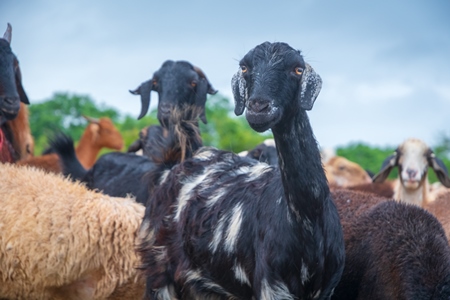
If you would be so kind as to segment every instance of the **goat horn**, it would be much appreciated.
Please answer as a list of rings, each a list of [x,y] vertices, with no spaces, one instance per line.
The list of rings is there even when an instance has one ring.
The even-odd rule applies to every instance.
[[[4,34],[3,38],[8,41],[9,44],[11,44],[12,32],[12,28],[10,24],[11,23],[7,23],[7,28]]]
[[[97,124],[101,121],[99,119],[90,117],[88,116],[82,115],[82,117],[86,119],[88,122]]]

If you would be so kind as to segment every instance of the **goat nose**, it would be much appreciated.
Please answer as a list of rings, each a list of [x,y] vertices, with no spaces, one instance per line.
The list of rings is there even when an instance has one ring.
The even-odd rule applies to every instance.
[[[3,100],[3,104],[9,105],[11,106],[15,104],[15,103],[20,101],[20,98],[15,96],[6,96],[1,100]]]
[[[256,100],[252,101],[249,101],[249,108],[254,112],[259,113],[269,108],[269,101],[265,100]]]
[[[414,178],[416,176],[417,172],[416,170],[408,168],[406,171],[407,175],[408,173],[409,178]]]
[[[162,104],[164,105],[161,105],[160,109],[161,113],[167,114],[170,113],[171,106],[166,104]]]

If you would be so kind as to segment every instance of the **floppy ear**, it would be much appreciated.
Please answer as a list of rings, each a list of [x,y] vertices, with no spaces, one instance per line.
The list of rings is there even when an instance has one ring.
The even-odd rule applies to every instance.
[[[311,110],[316,99],[321,89],[322,81],[320,77],[309,64],[306,64],[306,67],[303,73],[300,83],[299,92],[298,96],[300,107],[305,110]]]
[[[450,188],[450,179],[448,175],[448,171],[443,161],[436,157],[434,153],[431,150],[427,156],[429,166],[432,168],[436,174],[439,180],[445,187]]]
[[[200,77],[201,78],[205,79],[207,84],[207,93],[213,95],[217,93],[218,91],[214,89],[204,73],[201,69],[195,66],[193,66],[193,68],[197,73]]]
[[[199,117],[204,124],[207,124],[207,121],[205,112],[205,108],[207,97],[208,83],[206,79],[202,78],[201,78],[197,85],[196,92],[195,101],[195,105],[200,108],[200,115]]]
[[[3,39],[5,39],[10,45],[11,43],[12,32],[12,28],[10,24],[10,23],[7,23],[7,28],[4,34]]]
[[[245,109],[245,107],[247,100],[248,94],[245,80],[244,80],[241,69],[239,69],[237,73],[232,77],[232,90],[234,98],[235,103],[235,107],[234,111],[237,116],[242,115]]]
[[[29,100],[22,85],[22,78],[20,69],[19,65],[17,65],[17,66],[15,69],[15,76],[16,86],[20,99],[21,102],[28,105],[30,104]],[[18,62],[16,63],[18,64]]]
[[[150,94],[153,89],[154,89],[153,84],[153,78],[149,80],[142,83],[139,87],[134,90],[130,90],[130,93],[141,96],[141,111],[139,117],[138,115],[138,120],[144,117],[148,111],[150,104]]]
[[[398,150],[396,150],[393,155],[390,156],[386,158],[382,164],[381,170],[374,176],[373,175],[372,181],[375,182],[384,182],[388,176],[392,169],[398,165]]]

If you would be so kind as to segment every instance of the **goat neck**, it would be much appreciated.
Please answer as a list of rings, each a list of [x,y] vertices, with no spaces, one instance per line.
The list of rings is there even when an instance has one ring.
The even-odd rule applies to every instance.
[[[294,213],[298,216],[298,212],[308,210],[312,213],[321,205],[323,200],[328,196],[329,190],[320,157],[320,153],[317,146],[312,147],[311,144],[317,145],[306,112],[301,110],[297,114],[293,114],[289,120],[285,120],[283,126],[274,127],[273,130],[278,156],[279,165],[286,198]]]
[[[102,147],[95,142],[94,134],[90,128],[92,126],[99,126],[95,124],[88,124],[83,134],[80,139],[79,143],[75,149],[76,155],[84,168],[88,169],[92,167],[95,163],[97,157]]]

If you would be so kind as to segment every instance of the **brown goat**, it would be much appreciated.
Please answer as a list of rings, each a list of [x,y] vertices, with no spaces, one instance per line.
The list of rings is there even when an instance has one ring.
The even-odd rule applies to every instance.
[[[102,148],[108,148],[116,150],[121,150],[124,144],[123,139],[120,133],[109,118],[105,117],[98,119],[87,117],[85,117],[89,122],[82,136],[78,145],[75,150],[80,163],[87,169],[91,168],[94,164],[99,153]],[[20,165],[27,165],[39,168],[55,173],[61,173],[62,171],[58,155],[54,153],[52,153],[22,160],[17,163]]]
[[[371,178],[367,172],[358,164],[351,161],[341,156],[333,156],[324,163],[324,167],[326,176],[330,186],[333,187],[348,187],[372,182]]]

